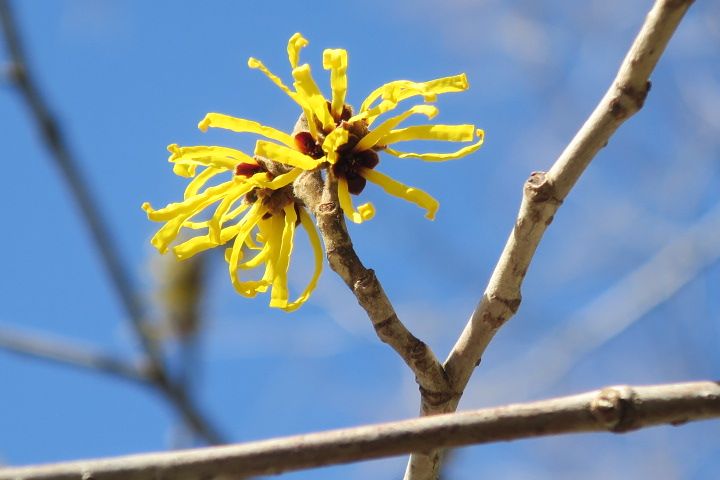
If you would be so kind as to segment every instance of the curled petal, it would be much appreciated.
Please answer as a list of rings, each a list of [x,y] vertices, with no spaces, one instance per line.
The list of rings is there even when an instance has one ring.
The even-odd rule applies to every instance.
[[[311,219],[304,209],[300,209],[300,218],[302,226],[307,232],[314,255],[314,272],[309,283],[305,289],[297,299],[289,303],[282,309],[288,312],[294,311],[306,302],[316,287],[320,275],[322,271],[323,263],[323,252],[319,236]]]
[[[422,154],[402,152],[389,148],[384,149],[389,154],[401,158],[417,158],[425,161],[434,162],[439,162],[461,158],[470,154],[478,150],[484,142],[484,130],[479,129],[475,132],[478,137],[478,141],[471,145],[462,148],[454,152],[448,153],[426,153]]]
[[[184,193],[184,199],[188,199],[193,196],[197,195],[201,188],[212,178],[218,174],[227,171],[223,168],[209,167],[205,169],[188,183]]]
[[[279,255],[274,266],[274,276],[272,284],[270,307],[282,308],[286,308],[288,304],[288,282],[287,275],[292,252],[295,228],[297,217],[294,204],[289,204],[284,209],[284,222]]]
[[[309,64],[305,64],[293,69],[292,74],[295,80],[294,84],[298,93],[305,98],[306,103],[310,108],[315,117],[320,123],[325,131],[331,130],[335,125],[334,121],[328,109],[327,102],[319,89],[312,76]],[[308,123],[312,125],[311,117],[308,117]]]
[[[250,156],[239,150],[225,147],[213,146],[192,146],[180,147],[176,144],[170,144],[167,149],[172,153],[168,161],[175,164],[174,168],[181,168],[187,172],[187,167],[193,166],[205,166],[219,168],[226,170],[233,170],[237,164],[242,163],[257,165],[257,162]],[[178,175],[188,177],[194,176],[194,167],[191,174],[184,174],[179,171],[174,172]]]
[[[308,40],[306,39],[298,32],[293,35],[290,39],[287,46],[288,57],[292,69],[298,67],[300,50],[305,47],[309,44]]]
[[[332,164],[336,163],[338,155],[337,153],[339,148],[348,142],[349,136],[348,131],[341,127],[337,127],[329,134],[328,134],[323,143],[322,148],[326,155],[327,161]]]
[[[265,285],[257,282],[243,282],[239,280],[238,275],[239,264],[242,257],[242,249],[246,239],[252,230],[267,212],[267,209],[259,202],[255,202],[251,208],[238,225],[239,227],[232,248],[230,258],[228,264],[228,269],[232,283],[236,291],[240,294],[247,297],[252,297],[258,292],[258,288]]]
[[[430,105],[416,105],[405,112],[399,115],[392,117],[385,121],[360,140],[354,148],[354,151],[360,151],[369,149],[379,143],[382,143],[384,137],[390,133],[396,126],[409,117],[414,114],[424,114],[431,120],[438,112],[437,108]]]
[[[252,183],[246,182],[238,182],[227,194],[220,203],[208,223],[208,235],[211,240],[217,244],[221,244],[221,232],[222,226],[227,218],[227,214],[232,206],[237,202],[243,200],[244,195],[255,187]]]
[[[331,76],[330,80],[332,93],[331,112],[334,118],[339,119],[342,113],[347,90],[347,51],[343,49],[326,49],[323,53],[323,68],[331,71]]]
[[[294,149],[268,142],[260,140],[256,142],[255,154],[289,166],[296,167],[306,170],[312,170],[319,166],[321,162],[309,156],[305,155]]]
[[[259,69],[264,74],[277,86],[302,108],[306,118],[310,119],[313,118],[312,114],[312,110],[305,97],[297,92],[293,91],[288,87],[259,60],[251,57],[248,61],[248,66],[253,69]],[[308,122],[311,134],[315,138],[317,138],[317,128],[314,122]]]
[[[233,182],[229,181],[219,185],[207,188],[203,193],[196,195],[181,202],[170,203],[166,207],[155,210],[146,202],[142,204],[142,209],[146,211],[149,219],[153,221],[169,221],[181,216],[188,215],[188,217],[199,213],[202,209],[218,200],[225,195],[228,190],[233,187]]]
[[[240,223],[232,226],[224,228],[221,231],[219,244],[212,240],[209,235],[194,237],[173,247],[173,253],[178,260],[185,260],[203,251],[216,247],[220,244],[226,243],[237,235],[240,228]]]
[[[474,125],[465,124],[467,125],[425,125],[413,126],[392,130],[382,139],[382,144],[387,145],[403,141],[422,140],[434,140],[443,141],[466,142],[474,139],[475,129]]]
[[[255,180],[255,177],[251,178],[248,182],[260,187],[276,190],[292,183],[304,170],[300,168],[295,168],[289,172],[279,175],[271,180],[267,180],[267,178]]]
[[[255,133],[280,142],[291,147],[295,145],[292,137],[286,133],[268,126],[261,125],[260,123],[227,115],[216,113],[209,113],[198,123],[198,128],[204,132],[208,127],[228,129],[237,132]]]
[[[366,203],[358,207],[357,212],[354,208],[349,192],[347,180],[343,177],[338,177],[337,181],[338,185],[338,199],[342,210],[349,219],[355,223],[359,224],[364,222],[373,218],[375,214],[374,206],[370,203]]]
[[[439,202],[427,193],[419,189],[405,185],[375,170],[369,169],[361,169],[360,174],[369,181],[381,187],[387,193],[413,203],[426,210],[426,218],[433,220],[439,207]]]
[[[393,81],[383,85],[374,90],[362,103],[360,109],[360,113],[369,110],[374,102],[380,98],[385,100],[390,99],[396,103],[411,97],[419,95],[423,96],[428,101],[433,101],[437,94],[465,91],[468,87],[468,82],[465,74],[453,75],[455,76],[444,77],[425,82],[415,82],[404,80]]]

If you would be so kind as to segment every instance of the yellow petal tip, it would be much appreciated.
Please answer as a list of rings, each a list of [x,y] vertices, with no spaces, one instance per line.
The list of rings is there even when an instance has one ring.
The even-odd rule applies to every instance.
[[[202,132],[206,132],[208,128],[211,124],[211,120],[209,115],[207,115],[198,123],[198,127]]]

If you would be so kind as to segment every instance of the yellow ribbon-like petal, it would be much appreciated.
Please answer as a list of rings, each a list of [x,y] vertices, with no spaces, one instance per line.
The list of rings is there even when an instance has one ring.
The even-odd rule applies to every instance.
[[[343,177],[337,177],[338,191],[338,199],[342,210],[349,219],[355,223],[359,224],[364,222],[373,218],[375,214],[374,206],[370,203],[366,203],[358,207],[357,212],[354,208],[348,187],[347,180]]]
[[[191,181],[187,184],[184,194],[184,199],[188,199],[198,194],[199,190],[213,177],[220,173],[228,171],[222,168],[210,167],[206,168]]]
[[[416,105],[405,112],[399,115],[390,118],[371,131],[357,143],[353,150],[358,151],[366,150],[382,142],[384,137],[390,133],[390,131],[407,118],[414,114],[425,114],[431,120],[438,112],[436,107],[429,105]]]
[[[327,161],[332,164],[336,163],[338,155],[337,154],[338,149],[348,141],[349,135],[348,131],[341,127],[337,127],[326,137],[322,145],[323,150],[326,154]]]
[[[243,282],[239,280],[238,275],[239,264],[242,257],[242,248],[248,235],[267,211],[267,208],[262,205],[261,202],[255,202],[251,208],[239,224],[239,228],[233,245],[228,265],[228,269],[232,283],[237,292],[242,295],[248,297],[252,297],[257,293],[259,285],[258,282]]]
[[[168,160],[176,166],[181,165],[186,166],[195,165],[210,166],[227,170],[233,170],[237,164],[241,163],[254,164],[258,164],[252,157],[239,150],[225,147],[213,146],[192,146],[180,147],[176,144],[170,144],[167,149],[172,153]],[[183,176],[194,176],[194,173],[190,175],[179,175]]]
[[[255,154],[289,166],[296,167],[306,170],[312,170],[318,167],[321,162],[294,149],[262,140],[256,141]]]
[[[194,237],[173,247],[173,253],[178,260],[185,260],[201,252],[225,243],[236,236],[241,224],[237,224],[222,229],[220,241],[219,244],[210,239],[209,235]]]
[[[484,131],[479,129],[475,132],[479,138],[477,142],[471,145],[462,148],[454,152],[448,153],[426,153],[422,154],[402,152],[390,148],[386,148],[384,151],[391,155],[401,158],[417,158],[425,161],[434,162],[439,162],[461,158],[470,154],[478,150],[482,145],[484,141]]]
[[[463,91],[468,88],[468,82],[465,74],[453,75],[455,76],[444,77],[425,82],[415,82],[404,80],[399,80],[390,82],[383,85],[374,90],[362,103],[360,108],[360,112],[368,110],[373,102],[382,97],[384,100],[391,99],[396,103],[416,95],[421,95],[428,101],[432,101],[437,94]]]
[[[183,215],[189,212],[197,213],[207,206],[213,203],[226,194],[227,191],[233,186],[233,182],[229,181],[216,186],[210,187],[201,193],[192,197],[179,202],[171,203],[164,207],[156,210],[152,208],[148,202],[143,203],[142,208],[147,214],[149,219],[153,221],[168,221],[173,219],[178,216]]]
[[[260,252],[251,259],[238,265],[240,269],[250,269],[255,268],[266,262],[268,258],[271,251],[270,245],[266,243],[262,248]]]
[[[178,235],[185,222],[195,215],[201,212],[207,206],[221,199],[232,186],[232,182],[226,182],[226,183],[206,189],[204,193],[190,198],[182,202],[172,203],[162,209],[154,210],[147,202],[142,205],[143,210],[145,210],[150,220],[157,221],[167,221],[156,233],[150,241],[160,253],[165,253],[169,245]]]
[[[391,130],[388,134],[384,136],[381,143],[387,145],[403,141],[422,140],[434,140],[445,141],[464,142],[473,140],[475,132],[475,125],[420,125]]]
[[[323,267],[323,252],[319,236],[312,220],[305,210],[301,208],[300,213],[300,219],[303,227],[307,232],[314,255],[314,272],[309,283],[305,289],[297,299],[289,303],[282,309],[288,312],[294,311],[307,301],[311,294],[315,289]]]
[[[336,119],[340,118],[343,108],[347,91],[347,51],[343,49],[326,49],[323,53],[323,68],[331,71],[331,75],[330,80],[332,93],[331,112],[332,116]]]
[[[305,47],[309,44],[308,40],[306,39],[298,32],[293,35],[290,39],[287,46],[288,57],[290,62],[291,68],[295,68],[298,66],[300,50]]]
[[[227,115],[216,113],[209,113],[199,122],[198,127],[201,131],[205,132],[208,127],[228,129],[237,132],[255,133],[280,142],[292,148],[295,144],[293,138],[286,133],[268,126],[261,125],[260,123]]]
[[[294,168],[289,172],[279,175],[271,180],[267,180],[267,178],[255,180],[255,176],[248,180],[255,186],[276,190],[292,183],[304,170],[300,168]]]
[[[405,185],[375,170],[363,168],[359,172],[362,177],[379,186],[387,193],[398,197],[413,203],[426,210],[426,218],[433,220],[439,207],[439,202],[427,193],[422,190]]]
[[[289,295],[288,290],[288,281],[287,276],[291,256],[293,248],[295,227],[297,217],[294,204],[291,204],[284,207],[284,227],[282,233],[282,237],[280,250],[275,267],[275,276],[273,279],[270,303],[270,307],[283,308],[287,307]]]
[[[223,200],[219,204],[211,218],[208,222],[208,235],[210,239],[217,244],[221,244],[221,231],[223,223],[226,221],[228,210],[238,201],[242,201],[245,194],[256,187],[251,183],[247,182],[236,182],[236,184],[227,194]]]
[[[328,109],[327,102],[314,80],[312,76],[310,66],[306,63],[292,70],[293,77],[295,80],[294,85],[298,93],[306,99],[306,103],[311,109],[315,117],[320,123],[325,131],[329,131],[336,125]],[[311,118],[307,118],[311,124]]]
[[[308,103],[307,99],[302,95],[297,92],[293,91],[288,87],[275,75],[271,73],[261,61],[251,57],[248,61],[248,66],[253,69],[258,69],[263,73],[277,86],[282,90],[301,107],[308,121],[308,125],[313,138],[317,138],[317,127],[314,121],[310,121],[313,117],[312,109]]]

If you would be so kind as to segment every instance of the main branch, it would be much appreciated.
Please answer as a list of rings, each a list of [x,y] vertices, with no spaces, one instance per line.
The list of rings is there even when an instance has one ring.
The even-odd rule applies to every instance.
[[[344,429],[235,445],[164,453],[138,455],[0,470],[0,480],[170,480],[238,478],[254,475],[270,475],[297,470],[393,456],[411,452],[569,433],[604,431],[621,433],[662,424],[679,425],[689,421],[720,417],[720,385],[716,382],[691,383],[638,387],[618,386],[577,395],[535,402]]]

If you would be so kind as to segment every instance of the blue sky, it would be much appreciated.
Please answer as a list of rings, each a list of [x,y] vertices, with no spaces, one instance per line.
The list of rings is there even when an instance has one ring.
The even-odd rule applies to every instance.
[[[379,210],[373,222],[349,228],[360,257],[377,273],[403,321],[444,359],[482,292],[517,213],[523,180],[533,171],[548,168],[606,90],[651,1],[481,1],[315,2],[307,6],[286,2],[136,2],[31,0],[13,3],[33,72],[59,120],[112,231],[117,249],[145,300],[152,302],[154,253],[148,241],[155,229],[138,206],[146,200],[157,206],[179,199],[184,183],[167,164],[167,144],[219,144],[249,149],[253,138],[219,132],[200,133],[195,125],[209,111],[219,111],[289,130],[298,116],[297,107],[262,75],[246,67],[248,56],[260,58],[276,73],[287,78],[286,41],[300,30],[312,43],[302,54],[322,81],[321,58],[323,48],[346,48],[350,54],[348,101],[357,105],[378,84],[401,78],[421,81],[466,71],[472,87],[466,93],[440,96],[438,122],[473,123],[486,130],[486,145],[471,157],[440,165],[383,158],[383,171],[432,193],[442,202],[437,220],[429,223],[417,208],[369,188],[363,193]],[[645,108],[620,129],[571,193],[541,244],[525,283],[521,309],[490,346],[461,406],[467,408],[571,393],[617,383],[652,383],[720,378],[720,249],[691,236],[700,227],[703,239],[718,231],[720,161],[720,6],[696,1],[657,69]],[[392,351],[377,340],[367,319],[341,281],[327,267],[315,296],[296,314],[270,311],[264,299],[247,300],[234,295],[219,257],[209,259],[196,395],[203,408],[230,439],[240,441],[411,417],[418,411],[417,390],[411,375]],[[139,349],[70,195],[40,140],[26,108],[7,81],[0,82],[0,139],[7,168],[0,200],[4,205],[0,325],[75,341],[131,357]],[[176,419],[162,399],[143,388],[106,377],[0,352],[0,461],[22,464],[166,449],[181,442]],[[462,449],[449,464],[452,477],[555,478],[604,477],[710,478],[720,458],[718,421],[675,428],[659,428],[626,436],[586,435]],[[287,475],[291,478],[396,478],[403,469],[403,458]],[[635,295],[626,284],[646,265],[658,267],[651,283],[641,282]],[[665,296],[644,306],[638,300],[656,284],[668,285]],[[310,257],[299,253],[294,260],[298,282],[311,267]],[[663,257],[661,251],[675,241],[687,248]],[[601,449],[605,460],[599,466],[593,455]]]

